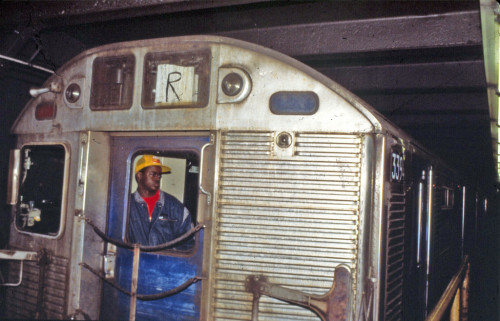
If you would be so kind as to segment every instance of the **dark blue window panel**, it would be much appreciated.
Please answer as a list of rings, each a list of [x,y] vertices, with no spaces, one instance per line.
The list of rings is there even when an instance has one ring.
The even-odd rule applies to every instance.
[[[319,99],[316,93],[312,92],[277,92],[272,95],[269,103],[271,112],[275,114],[282,115],[310,115],[314,114],[318,110],[319,104]]]

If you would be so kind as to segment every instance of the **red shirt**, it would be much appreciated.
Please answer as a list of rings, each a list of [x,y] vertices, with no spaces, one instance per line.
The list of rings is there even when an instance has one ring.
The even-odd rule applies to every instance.
[[[157,192],[154,196],[148,197],[143,197],[143,198],[146,203],[148,207],[149,216],[149,220],[151,221],[152,215],[155,205],[159,198],[160,194],[158,189]]]

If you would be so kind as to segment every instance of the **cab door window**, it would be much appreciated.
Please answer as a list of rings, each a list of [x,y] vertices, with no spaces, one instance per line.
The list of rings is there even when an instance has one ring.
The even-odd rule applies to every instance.
[[[16,209],[15,221],[17,229],[24,232],[28,232],[52,236],[58,235],[62,225],[62,212],[64,177],[66,162],[66,151],[63,145],[25,145],[21,151],[21,169],[19,193]]]
[[[156,152],[141,152],[132,159],[132,173],[130,191],[127,236],[129,242],[152,246],[166,243],[188,232],[194,225],[196,221],[198,169],[198,161],[196,155],[189,153],[162,153]],[[174,250],[191,250],[196,239],[192,237],[172,248]]]

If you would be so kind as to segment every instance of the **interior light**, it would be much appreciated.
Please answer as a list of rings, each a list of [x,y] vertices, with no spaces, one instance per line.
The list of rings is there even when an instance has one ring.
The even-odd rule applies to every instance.
[[[43,102],[38,105],[37,106],[35,110],[35,118],[38,120],[50,120],[55,118],[56,112],[56,107],[54,103],[52,102]]]

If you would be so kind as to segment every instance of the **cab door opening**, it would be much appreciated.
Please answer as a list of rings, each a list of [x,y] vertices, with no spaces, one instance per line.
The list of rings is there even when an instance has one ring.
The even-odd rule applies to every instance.
[[[131,202],[138,185],[135,177],[137,163],[147,155],[152,155],[162,164],[166,164],[171,169],[170,174],[162,174],[160,188],[181,202],[191,214],[191,225],[196,225],[201,218],[198,209],[198,188],[201,150],[209,141],[209,135],[179,136],[116,136],[112,137],[107,236],[129,243]],[[171,248],[152,253],[141,252],[139,265],[137,294],[153,294],[171,290],[191,278],[201,276],[203,257],[203,229],[195,237],[192,247],[181,249]],[[138,300],[135,317],[142,320],[157,319],[198,320],[200,313],[201,281],[191,285],[181,292],[165,298],[150,301]],[[101,309],[101,319],[127,319],[129,315],[130,297],[105,284],[103,289]],[[134,251],[117,247],[113,277],[115,283],[125,289],[131,289]]]

